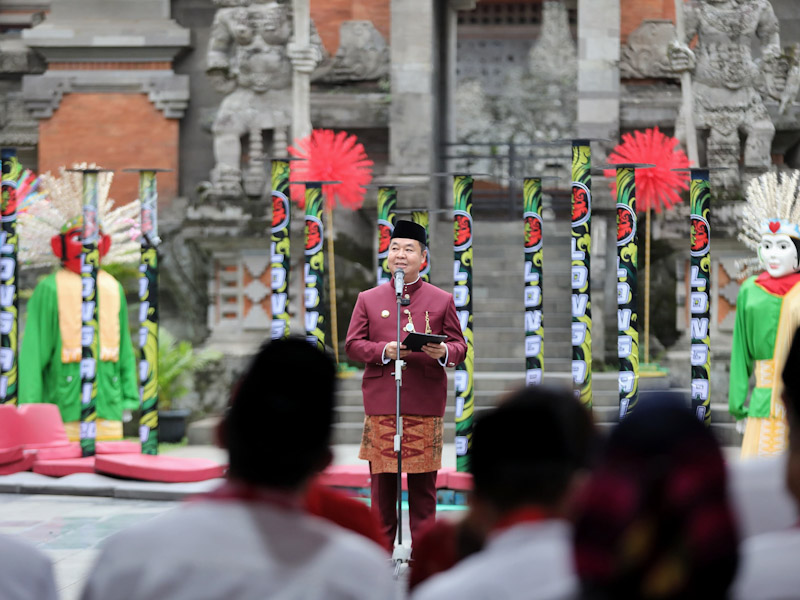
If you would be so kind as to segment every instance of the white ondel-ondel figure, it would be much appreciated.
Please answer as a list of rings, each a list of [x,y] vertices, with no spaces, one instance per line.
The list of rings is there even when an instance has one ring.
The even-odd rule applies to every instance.
[[[767,173],[752,181],[747,190],[747,204],[744,209],[739,238],[749,247],[756,251],[762,272],[745,280],[739,290],[731,356],[729,387],[729,410],[737,420],[737,430],[744,433],[742,457],[774,455],[785,451],[787,443],[787,427],[780,375],[783,370],[793,334],[800,323],[800,202],[798,198],[800,171]],[[750,393],[748,380],[755,374],[755,386]]]

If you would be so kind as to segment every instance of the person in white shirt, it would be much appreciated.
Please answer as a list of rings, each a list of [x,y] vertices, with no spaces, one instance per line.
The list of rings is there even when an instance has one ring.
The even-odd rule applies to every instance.
[[[529,387],[518,392],[477,421],[473,434],[471,471],[475,480],[469,518],[471,528],[482,529],[487,541],[483,549],[463,559],[453,567],[426,580],[414,589],[413,600],[459,599],[551,599],[572,598],[579,589],[572,565],[570,526],[564,518],[565,505],[577,475],[586,464],[592,437],[592,427],[589,415],[569,391],[558,391],[542,387]]]
[[[51,560],[35,548],[24,542],[8,536],[0,536],[0,597],[4,600],[58,600]]]
[[[300,338],[271,341],[259,351],[237,388],[219,434],[229,453],[229,481],[219,489],[142,526],[118,533],[105,544],[84,590],[83,600],[174,600],[317,599],[371,599],[394,598],[396,589],[386,551],[370,540],[307,513],[302,503],[308,481],[330,463],[329,439],[333,412],[336,371],[333,360]]]
[[[745,539],[741,549],[741,565],[734,584],[732,597],[739,599],[781,600],[800,597],[800,570],[797,565],[800,554],[800,523],[791,528],[761,534]],[[786,483],[788,490],[800,510],[800,368],[800,329],[795,333],[783,373],[784,388],[782,398],[785,404],[789,427],[788,448],[786,460]]]

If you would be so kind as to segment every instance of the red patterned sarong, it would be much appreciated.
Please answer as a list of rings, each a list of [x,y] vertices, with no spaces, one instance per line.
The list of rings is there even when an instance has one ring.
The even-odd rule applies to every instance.
[[[408,473],[422,473],[440,470],[443,444],[443,417],[427,416],[403,415],[402,455],[402,471]],[[396,433],[396,417],[392,415],[366,415],[359,454],[359,458],[370,461],[372,473],[397,473],[396,453],[393,448],[393,440]]]

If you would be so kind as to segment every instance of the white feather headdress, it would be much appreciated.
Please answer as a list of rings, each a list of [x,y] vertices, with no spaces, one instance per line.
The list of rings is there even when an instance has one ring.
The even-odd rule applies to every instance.
[[[80,172],[67,171],[65,167],[60,167],[60,177],[53,177],[49,172],[41,176],[40,189],[43,196],[17,215],[17,229],[20,242],[19,259],[22,264],[34,266],[50,266],[58,264],[59,260],[52,252],[50,239],[69,223],[78,223],[82,216],[83,176]],[[139,261],[138,221],[140,210],[139,200],[115,208],[113,200],[108,196],[113,176],[112,172],[100,172],[98,176],[98,219],[102,231],[111,237],[111,248],[103,260],[105,264],[135,262]],[[72,169],[100,168],[95,165],[75,164]]]

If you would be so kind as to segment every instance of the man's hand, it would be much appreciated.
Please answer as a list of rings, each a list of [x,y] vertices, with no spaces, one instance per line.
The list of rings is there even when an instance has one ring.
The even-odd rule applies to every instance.
[[[425,344],[422,348],[423,352],[428,356],[436,360],[438,360],[442,358],[446,355],[447,351],[446,345],[442,342],[437,344],[431,343]]]
[[[385,347],[384,352],[385,357],[390,360],[397,360],[397,341],[387,343]],[[406,345],[401,344],[400,349],[400,354],[399,358],[402,359],[406,357],[411,351],[407,349]]]
[[[322,59],[321,53],[317,47],[311,46],[301,46],[292,41],[287,44],[287,54],[291,61],[293,68],[302,73],[311,74]]]

